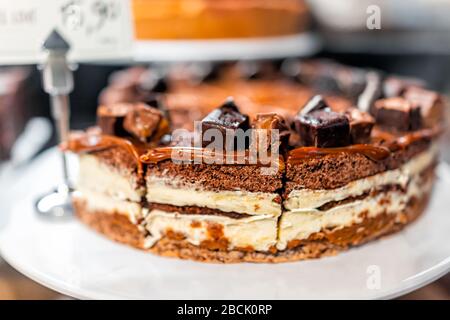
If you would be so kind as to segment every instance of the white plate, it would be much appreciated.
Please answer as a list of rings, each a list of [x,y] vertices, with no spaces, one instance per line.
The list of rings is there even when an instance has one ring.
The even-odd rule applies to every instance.
[[[281,264],[233,264],[229,265],[207,264],[159,257],[115,243],[90,230],[76,220],[52,222],[38,217],[34,211],[33,204],[39,194],[50,189],[58,181],[58,158],[55,150],[49,150],[34,162],[10,190],[17,197],[9,199],[15,202],[8,220],[0,226],[0,252],[11,265],[37,282],[68,295],[79,298],[106,299],[113,298],[138,299],[268,299],[357,298],[361,299],[390,298],[407,293],[428,283],[447,273],[450,266],[450,198],[447,193],[450,188],[450,169],[443,163],[439,168],[439,177],[431,203],[426,213],[417,221],[400,233],[360,247],[330,258]]]
[[[206,40],[159,40],[139,41],[135,42],[133,50],[133,61],[139,62],[180,61],[203,61],[207,60],[216,61],[231,60],[254,59],[267,59],[306,56],[314,55],[321,47],[321,42],[317,34],[309,32],[300,34],[285,36],[261,38]]]

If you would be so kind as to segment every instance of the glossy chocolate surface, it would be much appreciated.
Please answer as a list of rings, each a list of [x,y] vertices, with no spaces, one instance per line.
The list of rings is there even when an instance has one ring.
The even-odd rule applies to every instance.
[[[412,131],[417,130],[421,127],[422,121],[420,106],[401,97],[395,97],[391,98],[383,99],[377,101],[374,107],[374,111],[377,124],[389,130],[404,131]]]
[[[216,134],[220,134],[222,141],[222,147],[225,148],[227,142],[227,136],[232,136],[235,146],[238,147],[240,142],[245,142],[245,130],[249,129],[249,118],[247,115],[240,113],[237,107],[232,100],[229,99],[220,107],[213,110],[201,121],[202,137],[202,143],[203,147],[206,147],[212,143],[216,143],[215,138]]]
[[[304,146],[312,146],[321,148],[338,147],[347,146],[350,142],[350,131],[349,120],[344,114],[331,111],[314,111],[296,118],[295,121],[295,125],[297,132],[300,136]]]

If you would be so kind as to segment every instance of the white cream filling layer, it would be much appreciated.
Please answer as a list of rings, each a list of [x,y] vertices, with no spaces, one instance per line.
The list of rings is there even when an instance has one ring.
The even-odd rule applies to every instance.
[[[361,195],[368,191],[372,190],[385,185],[397,184],[404,188],[408,183],[411,176],[419,173],[431,165],[436,158],[437,151],[437,147],[435,146],[426,151],[421,153],[397,169],[388,171],[351,182],[341,188],[326,190],[301,189],[291,191],[284,203],[284,207],[288,210],[293,211],[308,211],[315,208],[332,201],[339,201],[347,198]]]
[[[284,212],[280,219],[279,232],[279,239],[276,248],[283,251],[291,240],[301,240],[306,239],[313,233],[319,232],[323,229],[338,228],[349,226],[356,223],[361,223],[363,218],[360,214],[365,213],[367,217],[372,218],[384,213],[391,214],[396,214],[402,212],[405,208],[409,200],[414,197],[421,199],[424,194],[430,192],[433,184],[433,180],[420,178],[420,171],[410,176],[409,182],[406,187],[406,192],[392,191],[385,193],[381,193],[377,195],[334,207],[326,211],[320,211],[316,209],[288,211]]]
[[[277,235],[277,219],[269,215],[259,215],[241,219],[234,219],[222,216],[202,215],[191,215],[175,213],[171,213],[159,210],[153,210],[147,213],[145,220],[146,223],[145,228],[149,231],[150,235],[147,239],[146,246],[151,247],[169,230],[183,234],[188,242],[197,246],[206,240],[212,240],[207,228],[212,224],[216,224],[222,226],[223,237],[227,239],[229,243],[228,249],[239,248],[244,248],[250,246],[255,250],[260,251],[267,251],[272,246],[276,245]]]
[[[280,215],[282,210],[281,204],[274,201],[280,195],[273,193],[265,193],[241,191],[212,191],[204,190],[193,185],[189,186],[183,185],[173,179],[154,177],[147,178],[147,193],[146,197],[149,202],[179,206],[195,206],[216,209],[226,212],[234,212],[252,215],[269,215],[276,217]]]
[[[82,189],[76,191],[73,195],[75,200],[83,201],[85,203],[88,210],[94,212],[116,213],[121,214],[127,216],[132,223],[136,224],[138,220],[143,217],[142,208],[140,204],[131,201],[121,200],[115,199],[107,195],[89,190],[82,191]]]
[[[82,190],[90,190],[97,193],[102,193],[118,200],[127,200],[139,202],[144,193],[144,188],[135,188],[135,182],[129,176],[125,177],[115,170],[99,161],[95,156],[87,154],[83,154],[79,156],[79,174],[77,184],[77,189]]]

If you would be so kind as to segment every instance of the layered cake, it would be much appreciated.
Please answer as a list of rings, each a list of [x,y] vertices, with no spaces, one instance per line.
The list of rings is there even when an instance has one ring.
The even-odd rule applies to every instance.
[[[135,37],[140,40],[165,39],[215,39],[234,38],[267,37],[294,34],[304,30],[308,24],[307,8],[303,0],[247,0],[243,1],[239,0],[132,0],[133,17],[135,24]]]
[[[244,79],[222,75],[195,85],[168,80],[165,86],[154,84],[152,93],[135,86],[142,73],[133,69],[121,75],[102,97],[96,126],[83,132],[74,132],[62,149],[79,154],[80,168],[77,190],[72,198],[77,215],[83,222],[112,239],[160,255],[209,262],[283,262],[327,256],[397,231],[415,219],[423,212],[431,193],[438,156],[436,141],[443,129],[444,99],[437,93],[427,89],[420,81],[337,65],[332,62],[292,62],[288,70],[299,70],[288,75],[278,74]],[[234,97],[223,98],[224,92]],[[188,99],[197,92],[197,99]],[[188,112],[197,106],[197,113]],[[216,98],[222,101],[215,106]]]

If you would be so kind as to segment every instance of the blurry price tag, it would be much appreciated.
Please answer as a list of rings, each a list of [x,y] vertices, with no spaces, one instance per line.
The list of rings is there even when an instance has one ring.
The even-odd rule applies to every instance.
[[[129,1],[122,0],[0,0],[0,64],[13,64],[36,63],[40,61],[43,56],[42,49],[42,43],[55,27],[69,43],[71,47],[69,59],[76,62],[91,61],[120,60],[129,58],[131,54],[133,34],[130,5]]]

